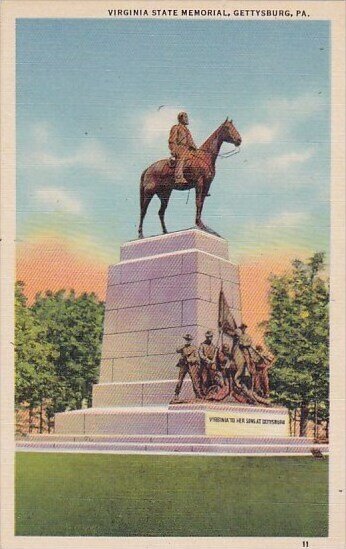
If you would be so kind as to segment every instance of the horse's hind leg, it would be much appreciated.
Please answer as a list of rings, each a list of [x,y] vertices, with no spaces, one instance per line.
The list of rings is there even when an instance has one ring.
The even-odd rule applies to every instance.
[[[171,193],[171,191],[167,191],[164,193],[158,193],[161,202],[161,206],[158,212],[162,228],[163,233],[165,234],[168,232],[166,227],[164,218],[167,207]]]

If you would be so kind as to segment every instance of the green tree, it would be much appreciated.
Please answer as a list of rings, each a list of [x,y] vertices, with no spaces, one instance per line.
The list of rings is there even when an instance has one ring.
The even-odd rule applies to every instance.
[[[52,407],[48,409],[48,413],[81,408],[84,403],[91,406],[92,385],[97,381],[101,351],[101,344],[103,328],[104,304],[98,300],[94,293],[84,293],[77,297],[74,291],[61,290],[57,292],[48,291],[44,294],[38,294],[32,307],[33,312],[38,320],[46,326],[47,331],[46,336],[49,343],[54,347],[56,354],[54,361],[55,372],[58,379],[59,390],[54,398]]]
[[[45,403],[52,398],[56,390],[57,379],[54,368],[54,360],[56,356],[53,345],[47,341],[45,327],[41,324],[27,305],[27,300],[24,294],[24,282],[17,282],[15,289],[15,359],[16,363],[15,396],[16,408],[27,408],[29,412],[29,431],[32,431],[34,410],[38,408],[40,417],[40,433],[43,429],[43,411]]]
[[[328,359],[329,337],[329,294],[328,283],[321,275],[325,267],[324,253],[315,253],[306,263],[296,259],[292,264],[292,273],[271,277],[270,303],[271,309],[270,320],[266,323],[265,336],[266,344],[276,358],[275,364],[271,371],[271,382],[273,399],[287,407],[292,411],[299,408],[300,412],[300,436],[305,436],[309,417],[315,421],[315,436],[317,432],[317,426],[322,419],[328,423],[329,403],[329,374]]]

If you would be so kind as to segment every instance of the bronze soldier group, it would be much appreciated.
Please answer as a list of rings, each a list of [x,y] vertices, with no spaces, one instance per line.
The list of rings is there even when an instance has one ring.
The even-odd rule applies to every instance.
[[[268,371],[273,363],[273,359],[265,354],[261,346],[253,347],[251,338],[247,332],[246,324],[242,324],[232,331],[233,344],[223,343],[219,346],[213,343],[213,332],[209,330],[205,333],[205,338],[198,348],[192,344],[193,338],[189,333],[182,337],[186,340],[186,344],[176,350],[181,356],[177,365],[179,369],[179,375],[172,403],[180,402],[179,397],[184,379],[187,374],[190,376],[196,399],[212,401],[230,400],[242,403],[257,404],[259,403],[269,405],[269,382]]]

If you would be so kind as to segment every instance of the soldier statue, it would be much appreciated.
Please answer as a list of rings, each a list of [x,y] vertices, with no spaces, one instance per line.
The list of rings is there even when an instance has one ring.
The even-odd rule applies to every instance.
[[[178,124],[173,126],[171,129],[169,139],[169,148],[173,156],[176,160],[175,175],[175,183],[180,186],[187,183],[183,174],[184,164],[191,151],[197,150],[197,147],[194,142],[191,133],[187,127],[189,123],[188,115],[184,112],[180,112],[178,115]]]
[[[175,390],[175,395],[172,401],[172,403],[179,401],[179,396],[185,376],[189,374],[192,382],[193,388],[196,398],[203,398],[203,393],[201,385],[200,372],[200,363],[198,349],[190,342],[194,339],[189,333],[182,337],[184,338],[186,342],[183,346],[178,348],[176,352],[180,354],[181,358],[178,362],[177,367],[179,367],[179,372],[178,381]]]
[[[216,363],[217,347],[213,343],[213,332],[209,330],[205,334],[205,338],[204,342],[200,345],[199,350],[199,355],[201,363],[201,371],[202,385],[204,394],[207,394],[209,388],[213,383],[215,375],[217,368]]]
[[[213,374],[212,379],[212,384],[206,395],[206,400],[221,401],[230,396],[233,383],[231,370],[232,364],[232,357],[230,347],[228,343],[224,343],[217,349],[216,356],[216,371],[212,370]]]
[[[245,324],[241,324],[241,326],[229,332],[229,333],[233,338],[233,345],[231,353],[231,365],[232,387],[235,394],[245,398],[246,402],[253,404],[256,402],[253,393],[254,377],[253,373],[254,369],[251,356],[251,350],[252,342],[251,338],[245,331],[247,327]]]
[[[239,327],[237,335],[238,335],[238,340],[239,348],[243,355],[248,373],[251,377],[252,381],[252,390],[253,388],[253,383],[255,371],[252,359],[251,351],[252,345],[252,340],[249,334],[246,332],[247,326],[246,324],[242,323]]]
[[[223,376],[224,382],[230,389],[232,384],[232,354],[229,343],[223,343],[220,349],[218,349],[217,356],[217,364],[218,368]]]
[[[269,383],[268,370],[272,367],[274,360],[270,357],[265,354],[261,345],[257,345],[255,348],[255,352],[253,358],[255,369],[254,391],[258,394],[264,398],[269,398]]]

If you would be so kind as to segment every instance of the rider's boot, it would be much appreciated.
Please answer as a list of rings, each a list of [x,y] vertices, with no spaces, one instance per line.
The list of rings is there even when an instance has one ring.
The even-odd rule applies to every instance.
[[[181,158],[177,158],[177,162],[175,172],[175,184],[179,185],[183,185],[187,183],[186,179],[185,179],[183,174],[184,160]]]

